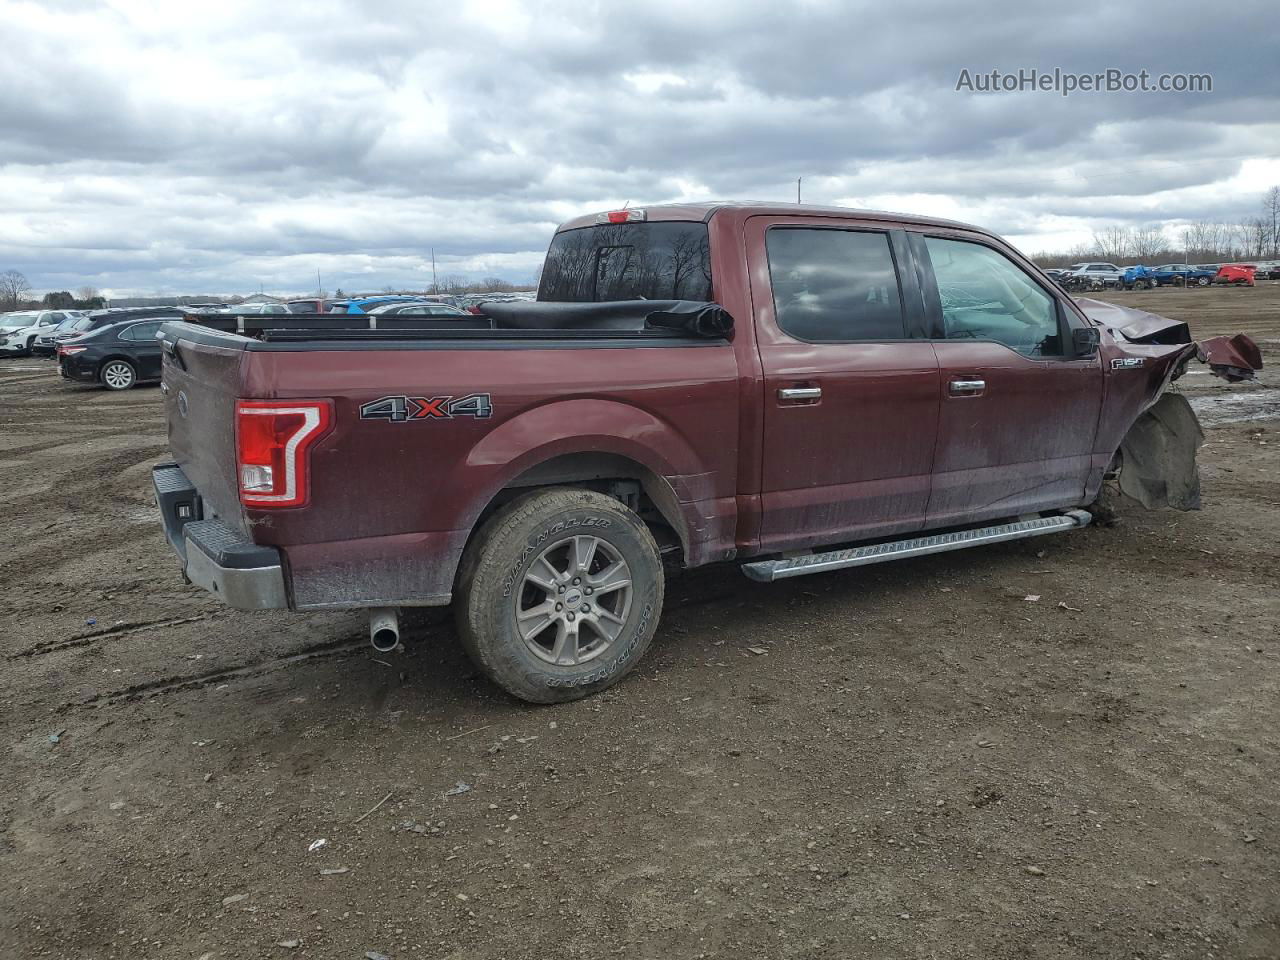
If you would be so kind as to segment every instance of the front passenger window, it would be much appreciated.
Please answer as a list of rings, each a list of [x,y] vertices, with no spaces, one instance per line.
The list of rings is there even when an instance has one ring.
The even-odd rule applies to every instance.
[[[939,291],[946,339],[994,340],[1028,356],[1062,356],[1063,350],[1054,299],[1020,268],[999,252],[977,243],[926,236],[926,244]]]

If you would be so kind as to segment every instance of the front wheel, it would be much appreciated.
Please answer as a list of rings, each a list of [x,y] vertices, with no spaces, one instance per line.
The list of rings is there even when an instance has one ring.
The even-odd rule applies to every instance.
[[[1197,284],[1200,286],[1207,286],[1210,282],[1209,278],[1203,277],[1197,278]]]
[[[617,683],[643,655],[656,631],[664,596],[664,578],[658,546],[642,520],[618,501],[587,489],[559,488],[532,492],[506,505],[487,522],[468,547],[460,571],[456,613],[460,637],[470,657],[491,680],[516,697],[534,703],[566,702],[592,694]]]
[[[106,388],[117,391],[130,389],[136,383],[136,372],[131,364],[123,360],[112,360],[104,364],[100,372],[100,380]]]

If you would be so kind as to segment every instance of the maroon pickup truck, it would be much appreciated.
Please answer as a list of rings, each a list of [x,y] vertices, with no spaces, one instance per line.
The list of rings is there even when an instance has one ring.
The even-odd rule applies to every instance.
[[[480,668],[507,691],[532,702],[564,701],[606,688],[633,667],[655,634],[664,598],[664,568],[738,560],[747,575],[763,581],[1062,531],[1085,524],[1107,477],[1148,506],[1198,507],[1195,455],[1200,428],[1182,396],[1164,391],[1195,357],[1234,381],[1262,367],[1256,344],[1241,336],[1193,344],[1186,324],[1067,294],[997,236],[956,222],[800,205],[666,205],[576,218],[556,231],[546,259],[538,302],[490,304],[476,318],[194,316],[161,329],[171,462],[155,467],[155,487],[167,534],[189,579],[240,609],[369,607],[372,641],[382,650],[399,643],[398,607],[455,604],[461,639]]]

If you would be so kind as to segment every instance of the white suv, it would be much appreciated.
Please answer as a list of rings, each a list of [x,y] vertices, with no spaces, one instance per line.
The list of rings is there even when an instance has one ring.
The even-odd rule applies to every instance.
[[[47,333],[74,312],[69,311],[37,310],[35,311],[19,311],[0,315],[0,356],[29,356],[32,352],[32,348],[40,335]]]

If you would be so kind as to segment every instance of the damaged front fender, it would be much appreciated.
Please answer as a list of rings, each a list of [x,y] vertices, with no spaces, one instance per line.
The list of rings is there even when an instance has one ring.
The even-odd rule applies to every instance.
[[[1192,340],[1189,324],[1135,309],[1091,299],[1076,300],[1091,322],[1101,327],[1099,350],[1106,382],[1095,444],[1095,463],[1111,463],[1122,492],[1151,509],[1167,506],[1185,510],[1200,509],[1201,501],[1196,452],[1203,442],[1203,431],[1188,401],[1182,395],[1166,393],[1169,384],[1181,377],[1192,358],[1208,364],[1212,373],[1232,383],[1251,379],[1264,366],[1258,345],[1245,335],[1211,337],[1199,343]],[[1101,491],[1102,477],[1095,473],[1087,492],[1094,497]]]
[[[1133,423],[1120,446],[1117,478],[1120,491],[1149,509],[1168,507],[1183,510],[1201,509],[1200,481],[1196,459],[1197,451],[1204,441],[1204,435],[1198,420],[1187,399],[1181,394],[1165,393]]]
[[[1264,368],[1260,349],[1252,339],[1242,333],[1231,337],[1221,336],[1197,342],[1197,359],[1209,365],[1212,373],[1231,383],[1255,379],[1257,372]]]

